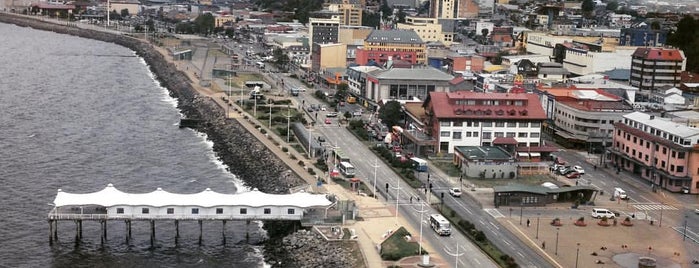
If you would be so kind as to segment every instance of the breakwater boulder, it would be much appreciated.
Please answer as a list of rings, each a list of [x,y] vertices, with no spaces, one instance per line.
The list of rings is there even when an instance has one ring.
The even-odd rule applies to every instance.
[[[315,231],[302,229],[283,238],[276,249],[278,251],[283,251],[288,255],[289,259],[272,259],[268,258],[267,260],[272,266],[279,267],[335,267],[339,268],[344,267],[357,267],[357,261],[362,261],[355,259],[353,251],[359,250],[352,247],[354,242],[348,242],[328,241]],[[341,246],[337,243],[345,243],[345,247]]]
[[[0,17],[0,21],[26,27],[66,34],[117,44],[129,48],[146,61],[163,87],[167,88],[172,96],[178,99],[178,107],[187,118],[195,118],[201,120],[197,130],[206,134],[214,144],[214,151],[229,168],[231,172],[238,175],[248,187],[257,188],[261,191],[269,193],[286,193],[290,187],[301,185],[303,181],[294,174],[289,168],[236,121],[225,119],[223,112],[210,98],[200,96],[191,85],[190,80],[150,44],[129,36],[105,32],[42,21],[37,18],[5,13]]]

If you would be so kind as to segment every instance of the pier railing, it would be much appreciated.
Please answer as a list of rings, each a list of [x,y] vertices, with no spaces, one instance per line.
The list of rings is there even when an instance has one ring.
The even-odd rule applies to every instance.
[[[168,215],[116,215],[102,214],[58,213],[53,212],[48,214],[48,219],[51,220],[186,220],[264,220],[301,220],[304,218],[297,215],[293,216],[281,215],[249,215],[245,216],[238,215],[234,216],[230,215],[178,215],[174,214]]]

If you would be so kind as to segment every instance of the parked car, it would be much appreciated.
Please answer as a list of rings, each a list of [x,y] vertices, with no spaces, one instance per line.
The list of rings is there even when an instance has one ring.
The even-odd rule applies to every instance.
[[[576,165],[577,166],[573,166],[573,170],[574,170],[582,175],[582,174],[586,174],[585,173],[584,169],[580,166]]]
[[[330,118],[326,118],[324,122],[326,123],[324,124],[332,124],[332,120]]]
[[[453,196],[454,197],[460,197],[462,193],[460,189],[461,188],[450,188],[449,190],[449,194]]]
[[[694,213],[699,214],[699,209],[696,209],[695,208]]]
[[[327,109],[326,105],[322,105],[320,109],[322,111],[326,111]]]
[[[607,209],[601,208],[593,208],[591,214],[592,218],[601,218],[606,217],[609,219],[614,219],[616,215],[614,213]]]
[[[565,177],[571,179],[575,179],[580,178],[580,176],[581,174],[575,171],[573,171],[571,172],[566,174]]]
[[[327,112],[326,117],[337,117],[338,115],[338,113],[336,112],[331,112],[329,113],[328,114]]]

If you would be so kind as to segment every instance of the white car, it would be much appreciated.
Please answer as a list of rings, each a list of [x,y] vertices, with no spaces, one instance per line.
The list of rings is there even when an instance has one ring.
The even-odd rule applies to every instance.
[[[453,196],[454,197],[460,197],[462,193],[460,189],[461,188],[450,188],[449,190],[449,194]]]
[[[582,175],[583,174],[585,174],[585,170],[580,166],[577,166],[577,165],[573,167],[573,170],[577,172]]]

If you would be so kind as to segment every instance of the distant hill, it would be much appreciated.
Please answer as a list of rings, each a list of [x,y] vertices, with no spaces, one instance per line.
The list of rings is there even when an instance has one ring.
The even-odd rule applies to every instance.
[[[298,19],[302,23],[307,23],[308,21],[309,14],[314,11],[321,10],[324,2],[323,0],[254,0],[254,3],[260,7],[260,10],[269,11],[280,11],[295,12],[294,19]]]

